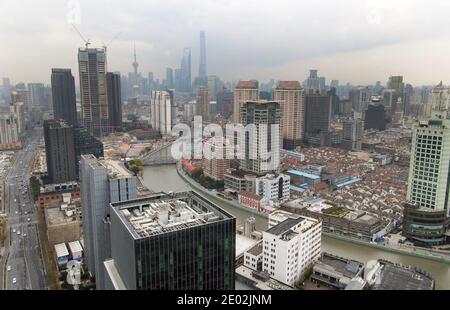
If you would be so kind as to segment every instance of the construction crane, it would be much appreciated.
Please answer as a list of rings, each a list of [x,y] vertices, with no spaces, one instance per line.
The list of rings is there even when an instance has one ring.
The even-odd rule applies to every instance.
[[[71,24],[80,37],[85,43],[86,48],[88,48],[91,43],[90,44],[90,39],[88,38],[89,39],[85,39],[83,35],[81,33],[77,28],[75,25],[76,24]]]
[[[105,51],[106,54],[107,50],[107,49],[111,43],[117,39],[121,33],[117,33],[106,45],[103,41],[103,47]]]

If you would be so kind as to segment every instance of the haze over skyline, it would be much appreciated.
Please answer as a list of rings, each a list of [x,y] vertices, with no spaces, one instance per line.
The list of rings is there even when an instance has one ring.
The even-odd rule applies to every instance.
[[[233,80],[254,78],[265,81],[271,78],[305,80],[309,69],[318,69],[321,76],[326,76],[328,83],[333,79],[356,84],[371,84],[378,80],[385,84],[389,75],[404,75],[406,82],[415,85],[437,84],[441,80],[448,84],[450,80],[450,64],[446,59],[450,52],[450,23],[447,14],[450,4],[445,0],[427,1],[422,0],[372,1],[347,0],[338,2],[329,0],[310,2],[299,1],[239,0],[189,0],[143,1],[133,0],[122,2],[107,0],[102,1],[2,0],[0,4],[0,41],[2,45],[2,56],[0,60],[0,77],[9,77],[14,82],[50,82],[51,68],[70,68],[78,76],[77,49],[85,45],[67,19],[77,15],[76,6],[80,6],[80,22],[77,26],[84,36],[91,39],[91,47],[100,47],[118,34],[120,36],[108,46],[108,71],[132,72],[133,46],[135,41],[140,71],[146,74],[152,70],[157,78],[164,78],[166,67],[179,67],[183,47],[192,47],[192,71],[196,76],[199,57],[199,31],[205,29],[208,67],[208,74],[218,75],[225,80]]]

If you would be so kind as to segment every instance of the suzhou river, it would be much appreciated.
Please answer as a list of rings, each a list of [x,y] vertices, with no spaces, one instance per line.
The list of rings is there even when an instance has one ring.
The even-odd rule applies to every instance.
[[[334,239],[324,236],[322,239],[322,250],[336,255],[353,259],[363,262],[382,258],[392,262],[399,263],[407,266],[409,265],[416,266],[431,273],[435,279],[437,289],[446,289],[450,290],[450,265],[436,262],[416,257],[382,251],[377,249]],[[147,187],[154,191],[163,191],[167,192],[172,191],[176,192],[190,189],[189,184],[182,180],[177,173],[175,165],[163,166],[145,167],[144,174],[144,182]],[[256,218],[257,224],[257,228],[263,230],[267,229],[267,219],[257,216],[245,211],[227,206],[221,205],[223,208],[236,217],[238,225],[248,218],[252,216]]]

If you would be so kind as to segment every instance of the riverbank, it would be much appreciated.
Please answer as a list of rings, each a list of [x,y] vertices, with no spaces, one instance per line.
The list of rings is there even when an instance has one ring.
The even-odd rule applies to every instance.
[[[186,173],[182,170],[177,163],[176,170],[179,176],[186,182],[195,190],[200,194],[204,194],[210,199],[215,199],[228,206],[233,208],[237,208],[243,211],[245,211],[261,217],[268,220],[268,215],[264,213],[258,212],[253,209],[248,208],[241,205],[237,202],[228,200],[221,197],[217,195],[217,193],[209,191],[203,187],[195,181],[186,175]]]
[[[425,250],[427,249],[416,248],[414,251],[405,249],[395,248],[368,242],[361,240],[354,239],[335,234],[327,233],[322,234],[326,236],[335,239],[379,250],[391,253],[407,255],[408,256],[416,257],[444,264],[450,264],[450,257],[444,257],[432,252]],[[219,196],[215,193],[207,190],[190,178],[181,168],[179,164],[176,165],[176,170],[179,176],[192,187],[192,189],[198,192],[198,193],[206,195],[210,199],[214,199],[232,208],[237,208],[241,210],[249,212],[264,219],[268,219],[268,215],[245,207],[234,201],[230,201]]]

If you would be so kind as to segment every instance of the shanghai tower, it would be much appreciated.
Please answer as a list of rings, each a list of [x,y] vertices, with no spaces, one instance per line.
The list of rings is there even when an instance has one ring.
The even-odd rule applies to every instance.
[[[199,71],[199,78],[202,79],[202,80],[207,78],[206,59],[206,48],[205,33],[204,31],[200,31],[200,52]]]

